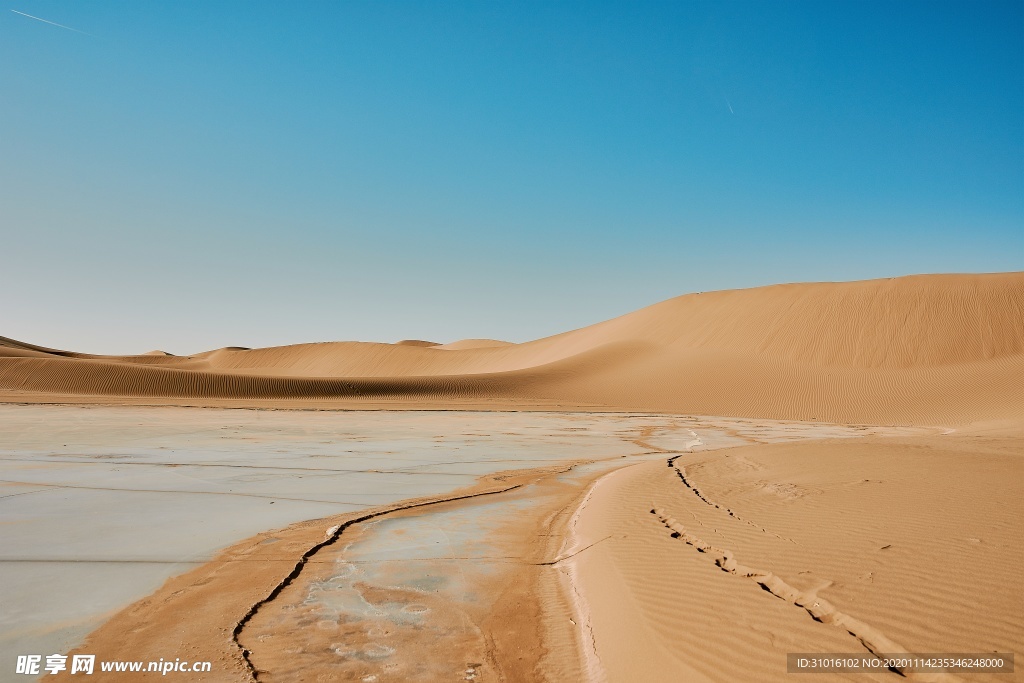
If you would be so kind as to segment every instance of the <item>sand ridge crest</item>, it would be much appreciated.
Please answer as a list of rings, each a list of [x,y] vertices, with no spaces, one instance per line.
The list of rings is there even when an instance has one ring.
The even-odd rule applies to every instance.
[[[413,340],[397,343],[329,342],[254,349],[229,347],[186,356],[157,355],[101,356],[61,351],[0,337],[0,401],[52,397],[109,397],[125,404],[156,397],[174,400],[304,401],[325,407],[351,408],[359,401],[403,402],[442,408],[454,401],[481,400],[505,408],[533,401],[624,410],[886,424],[955,424],[1010,418],[1024,411],[1024,272],[976,275],[926,275],[856,282],[794,284],[684,295],[607,321],[554,336],[517,344],[474,338],[441,345]]]

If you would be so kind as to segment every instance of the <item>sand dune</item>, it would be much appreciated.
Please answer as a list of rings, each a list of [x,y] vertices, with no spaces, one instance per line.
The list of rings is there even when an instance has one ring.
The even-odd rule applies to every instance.
[[[59,351],[0,337],[0,395],[6,400],[101,397],[123,403],[157,398],[189,401],[300,402],[344,406],[370,403],[442,407],[454,401],[473,401],[496,407],[556,402],[564,406],[850,422],[893,423],[958,423],[1014,417],[1024,411],[1024,273],[976,275],[928,275],[846,283],[793,284],[681,296],[596,325],[521,344],[484,340],[467,340],[441,345],[411,339],[397,344],[333,342],[258,349],[226,348],[190,355],[100,356]]]
[[[450,350],[461,350],[485,348],[496,348],[514,345],[510,342],[490,339],[465,339],[438,346],[440,348]]]
[[[405,340],[402,340],[396,343],[397,346],[405,346],[428,347],[432,347],[439,346],[438,342],[433,342],[422,340],[418,340],[409,339]]]
[[[1019,440],[951,436],[875,438],[748,446],[723,451],[668,454],[669,460],[623,468],[601,480],[578,513],[578,544],[611,537],[577,560],[579,588],[588,601],[591,631],[608,681],[787,680],[786,652],[1020,652],[1023,645],[1022,599],[1016,576],[1024,559],[1017,520],[1021,512]],[[1007,674],[973,674],[963,677],[932,672],[911,677],[922,681],[1003,680]],[[815,680],[888,680],[896,676],[886,672],[811,676]]]
[[[524,408],[643,411],[756,418],[732,421],[682,417],[664,434],[646,428],[629,438],[639,451],[609,474],[579,473],[582,489],[563,495],[520,532],[533,553],[547,536],[560,550],[530,560],[511,594],[483,621],[500,642],[508,613],[542,619],[546,646],[513,646],[515,667],[543,672],[542,680],[577,680],[565,671],[591,672],[596,680],[786,680],[786,652],[1009,652],[1021,650],[1020,542],[1021,418],[1024,413],[1024,273],[983,275],[932,275],[847,283],[797,284],[681,296],[592,326],[521,344],[473,338],[446,344],[409,339],[395,344],[332,342],[255,349],[228,347],[180,357],[156,351],[134,356],[102,356],[62,351],[0,337],[0,401],[83,402],[326,408]],[[244,633],[254,608],[273,600],[340,521],[279,531],[262,567],[236,560],[264,547],[265,535],[238,545],[243,550],[168,582],[157,596],[129,607],[95,634],[89,646],[104,652],[163,652],[186,643],[239,680],[247,680],[241,646],[261,665],[299,673],[265,680],[304,680],[307,660],[274,659],[286,649],[262,646],[259,619]],[[850,426],[788,423],[783,431],[804,434],[807,443],[778,443],[763,418],[857,424]],[[327,629],[313,633],[284,628],[323,655],[336,637]],[[215,616],[181,618],[213,594]],[[476,677],[482,657],[457,652]],[[834,430],[847,430],[861,438],[833,441]],[[887,680],[886,674],[856,674],[856,680]],[[495,558],[518,557],[509,544]],[[820,680],[852,680],[839,673]],[[918,425],[896,429],[863,425]],[[952,680],[940,674],[918,680]]]

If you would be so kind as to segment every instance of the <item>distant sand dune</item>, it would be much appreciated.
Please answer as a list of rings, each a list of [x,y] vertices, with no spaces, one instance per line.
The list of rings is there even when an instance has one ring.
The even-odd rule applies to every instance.
[[[412,339],[396,344],[333,342],[258,349],[225,348],[192,355],[99,356],[60,351],[0,337],[0,393],[7,401],[23,397],[106,397],[127,403],[156,397],[181,400],[310,401],[350,405],[373,400],[442,408],[452,399],[484,401],[497,407],[544,401],[622,409],[852,422],[965,422],[1013,417],[1024,412],[1024,273],[976,275],[928,275],[847,283],[794,284],[681,296],[596,325],[522,344],[471,339],[442,345]]]
[[[489,339],[465,339],[438,346],[440,348],[450,350],[462,350],[484,348],[494,348],[506,346],[512,346],[511,342]]]
[[[402,340],[396,343],[396,345],[400,346],[404,345],[407,346],[428,347],[432,347],[439,346],[439,344],[435,342],[426,341],[422,340],[413,340]]]

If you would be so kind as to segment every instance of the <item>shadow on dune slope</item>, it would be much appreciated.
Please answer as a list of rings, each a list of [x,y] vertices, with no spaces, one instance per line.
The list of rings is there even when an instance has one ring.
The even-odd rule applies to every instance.
[[[425,407],[444,407],[454,400],[475,400],[506,408],[538,401],[614,409],[854,422],[964,422],[1020,415],[1024,410],[1024,273],[979,275],[928,275],[858,282],[795,284],[685,295],[595,325],[523,344],[471,339],[443,345],[413,340],[394,344],[335,342],[258,349],[226,348],[183,357],[152,353],[135,356],[100,356],[60,351],[0,337],[0,389],[5,396],[110,397],[126,403],[154,398],[246,401],[256,405],[298,399],[334,407],[354,406],[367,401],[393,401]]]

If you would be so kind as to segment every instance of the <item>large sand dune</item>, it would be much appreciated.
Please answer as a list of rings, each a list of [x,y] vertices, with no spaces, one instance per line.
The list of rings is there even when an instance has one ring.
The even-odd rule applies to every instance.
[[[780,680],[787,678],[786,652],[1021,652],[1021,620],[1020,443],[1024,405],[1024,272],[986,275],[931,275],[859,282],[799,284],[685,295],[595,325],[523,344],[472,338],[447,344],[411,339],[394,344],[335,342],[256,349],[229,347],[181,357],[155,351],[135,356],[101,356],[62,351],[0,337],[0,402],[141,403],[252,407],[561,409],[645,411],[757,419],[674,417],[668,427],[645,426],[625,437],[638,451],[576,473],[573,487],[561,466],[512,482],[505,473],[446,497],[431,522],[426,500],[310,521],[250,538],[115,615],[82,648],[114,660],[179,651],[218,663],[217,680],[255,680],[294,680],[306,680],[321,664],[336,672],[340,644],[393,636],[410,662],[440,665],[439,640],[401,637],[386,629],[355,632],[347,620],[287,616],[325,581],[336,583],[356,544],[392,527],[412,529],[464,518],[483,530],[484,511],[506,504],[504,525],[489,538],[487,556],[511,564],[507,589],[488,583],[494,609],[480,616],[480,648],[444,647],[475,680],[499,680],[498,671],[528,671],[506,679],[631,681]],[[577,457],[596,457],[575,426],[556,438]],[[346,664],[367,681],[372,666],[398,664],[355,657]],[[419,607],[447,616],[450,605],[411,593]],[[395,603],[397,583],[389,580],[368,600]],[[425,570],[420,558],[405,564],[386,561],[419,581]],[[284,478],[251,478],[279,496]],[[857,424],[768,424],[764,418]],[[510,436],[504,427],[461,436]],[[471,558],[446,546],[445,561]],[[814,680],[851,680],[845,674],[823,674]],[[855,674],[858,680],[886,680],[884,674]],[[365,466],[377,472],[380,454],[373,453]],[[400,651],[374,643],[366,653]],[[272,457],[299,457],[284,447]],[[952,680],[943,674],[918,680]]]
[[[173,401],[180,402],[315,403],[340,407],[373,404],[441,407],[467,401],[496,407],[546,405],[850,422],[893,423],[958,423],[1014,417],[1024,412],[1024,272],[1020,273],[975,275],[927,275],[857,282],[797,284],[685,295],[595,325],[523,344],[471,339],[444,345],[415,341],[394,344],[335,342],[257,349],[227,348],[190,355],[99,356],[54,350],[0,337],[0,397],[6,400],[93,399],[121,402]]]

